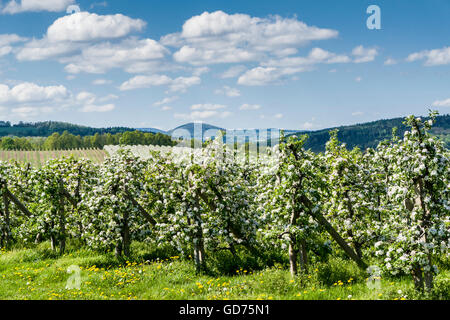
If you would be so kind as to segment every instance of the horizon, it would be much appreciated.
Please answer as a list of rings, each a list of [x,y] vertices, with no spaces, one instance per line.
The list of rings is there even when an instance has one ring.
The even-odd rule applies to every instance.
[[[450,107],[450,93],[446,85],[450,80],[450,22],[446,13],[450,12],[450,4],[444,0],[435,0],[425,3],[411,3],[405,0],[356,1],[341,3],[329,0],[313,2],[286,0],[278,4],[268,0],[244,2],[235,0],[209,2],[205,0],[186,2],[175,0],[169,2],[139,1],[127,2],[112,0],[102,2],[65,0],[15,2],[8,0],[0,2],[0,116],[15,122],[63,121],[96,128],[107,127],[151,128],[167,131],[189,122],[198,121],[226,129],[237,128],[273,128],[304,131],[312,131],[402,117],[412,114],[424,116],[430,107],[442,114],[448,114]],[[370,11],[370,5],[378,5],[380,25],[370,29],[370,22],[375,11]]]
[[[319,129],[311,130],[291,128],[262,127],[250,128],[252,127],[244,128],[225,128],[218,125],[213,124],[209,122],[201,121],[194,121],[183,123],[172,128],[167,129],[163,129],[155,127],[140,127],[118,126],[108,126],[92,127],[88,125],[84,124],[74,123],[66,121],[45,120],[41,121],[32,122],[21,121],[25,124],[31,123],[30,124],[50,122],[61,122],[78,126],[90,127],[95,129],[114,128],[124,127],[125,128],[140,130],[147,129],[154,129],[162,131],[166,133],[173,131],[181,127],[191,124],[202,124],[217,127],[220,129],[240,131],[238,130],[268,130],[272,129],[281,130],[303,132],[311,132],[339,128],[337,127],[342,127],[353,126],[381,121],[405,118],[410,115],[401,116],[392,118],[381,118],[366,122],[360,122],[348,124],[339,125],[339,126],[323,128]],[[0,122],[10,122],[11,125],[17,125],[21,122],[12,123],[10,120],[0,120]],[[415,117],[423,118],[427,118],[429,115],[423,115],[416,114]],[[450,116],[450,113],[440,113],[437,117],[444,116]]]

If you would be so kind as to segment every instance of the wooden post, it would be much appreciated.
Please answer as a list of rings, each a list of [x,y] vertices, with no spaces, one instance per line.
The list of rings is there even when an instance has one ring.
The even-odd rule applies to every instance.
[[[59,239],[59,244],[60,254],[63,255],[65,251],[66,243],[66,219],[64,209],[65,205],[64,196],[64,190],[63,181],[61,180],[60,179],[59,184],[59,215],[60,230]]]
[[[3,190],[2,197],[3,195],[4,211],[4,223],[5,221],[4,237],[5,247],[8,247],[10,243],[10,238],[11,234],[10,229],[10,222],[9,205],[10,201],[6,193],[5,194],[5,190]],[[7,187],[3,188],[6,189],[6,188]]]

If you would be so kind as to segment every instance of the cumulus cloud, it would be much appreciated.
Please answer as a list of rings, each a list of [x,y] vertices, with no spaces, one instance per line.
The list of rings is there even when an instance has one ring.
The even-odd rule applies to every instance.
[[[207,12],[191,18],[185,22],[180,33],[169,34],[161,39],[162,44],[181,48],[173,55],[176,61],[189,63],[193,65],[242,62],[259,60],[266,55],[294,54],[297,52],[296,48],[311,41],[328,39],[337,37],[338,32],[330,29],[324,29],[308,25],[294,18],[284,18],[277,16],[266,18],[251,17],[245,14],[228,14],[222,11]]]
[[[445,65],[450,64],[450,47],[445,47],[441,49],[426,50],[419,52],[413,53],[408,56],[406,60],[409,62],[420,60],[425,60],[424,66],[430,66]]]
[[[237,77],[238,76],[245,72],[248,69],[243,65],[237,65],[231,67],[221,74],[220,76],[222,79],[233,78]]]
[[[160,106],[171,103],[171,102],[175,101],[180,97],[176,96],[172,96],[174,97],[167,97],[161,100],[154,103],[153,106]]]
[[[285,116],[281,113],[279,113],[274,116],[276,119],[280,119],[284,117]]]
[[[47,102],[54,101],[59,101],[64,99],[68,97],[69,93],[67,89],[63,85],[57,86],[48,86],[46,87],[37,85],[36,83],[25,82],[10,88],[9,86],[0,83],[0,103],[4,104],[15,103]]]
[[[261,63],[261,65],[248,71],[239,77],[238,84],[250,86],[257,86],[266,85],[277,81],[286,76],[293,75],[302,72],[311,71],[316,64],[326,64],[349,63],[353,61],[349,56],[341,54],[337,54],[318,48],[313,48],[307,56],[303,57],[299,56],[291,57],[287,57],[279,59],[270,59]]]
[[[0,57],[7,55],[13,51],[12,43],[13,44],[27,40],[15,34],[0,34]]]
[[[112,111],[116,108],[114,104],[104,104],[106,105],[98,104],[109,100],[113,100],[119,97],[115,95],[110,95],[100,98],[98,98],[94,93],[83,91],[76,95],[75,100],[77,101],[74,103],[81,107],[78,111],[86,113],[91,113],[95,112],[98,113],[102,113]]]
[[[443,100],[438,100],[433,103],[433,106],[436,107],[450,107],[450,97],[449,99]]]
[[[241,76],[240,76],[238,80],[238,84],[250,86],[260,86],[268,84],[273,82],[279,79],[283,75],[276,68],[270,67],[257,67],[250,70]]]
[[[376,56],[378,55],[378,50],[375,48],[365,48],[365,47],[361,45],[353,49],[352,53],[355,58],[354,57],[354,62],[357,63],[362,63],[374,61]]]
[[[224,118],[228,117],[233,113],[223,110],[227,108],[225,105],[215,104],[196,104],[191,106],[192,112],[188,113],[178,113],[174,114],[174,117],[177,118],[194,121],[203,120],[210,118]]]
[[[201,79],[197,76],[187,77],[180,77],[173,79],[165,75],[160,75],[156,74],[147,76],[141,75],[134,77],[123,83],[120,87],[120,91],[125,91],[145,88],[149,88],[153,86],[169,86],[170,91],[175,92],[184,92],[190,87],[201,83]]]
[[[258,110],[262,108],[260,107],[262,106],[258,105],[243,104],[240,108],[240,110]]]
[[[111,15],[101,15],[85,12],[80,12],[57,19],[48,29],[44,37],[40,39],[33,39],[17,50],[16,57],[19,61],[35,61],[51,59],[56,59],[61,63],[66,64],[65,68],[67,72],[75,74],[83,72],[101,74],[115,68],[123,68],[126,72],[135,73],[166,67],[162,64],[154,61],[164,58],[169,52],[166,48],[156,41],[151,39],[139,39],[135,37],[125,38],[134,32],[140,31],[147,25],[143,20],[130,18],[121,14]]]
[[[224,86],[223,88],[215,90],[215,94],[221,95],[225,95],[229,97],[237,97],[241,96],[241,94],[239,90],[235,88],[232,88],[228,86]]]
[[[215,104],[196,104],[191,106],[191,110],[214,110],[225,109],[226,107],[225,105]]]
[[[111,80],[105,79],[97,79],[93,81],[92,84],[95,85],[102,85],[111,84],[112,82]]]
[[[65,11],[69,5],[73,4],[76,0],[11,0],[2,8],[2,13],[7,14],[15,14],[25,12],[38,12],[42,11],[57,12]]]
[[[80,55],[60,60],[68,63],[65,69],[67,72],[76,74],[80,72],[101,74],[115,68],[122,68],[126,71],[131,73],[140,72],[148,70],[157,70],[162,67],[161,63],[154,61],[162,58],[168,53],[167,49],[154,40],[150,39],[136,40],[138,39],[127,39],[117,44],[107,43],[102,43],[84,48]]]
[[[160,86],[170,84],[172,81],[172,79],[165,75],[156,75],[144,76],[140,75],[142,76],[137,76],[132,78],[125,82],[120,86],[120,90],[123,91],[138,89],[144,88],[148,88],[154,86]]]
[[[140,31],[147,25],[142,19],[133,19],[122,14],[108,15],[98,15],[94,13],[82,12],[73,14],[64,16],[56,20],[47,30],[47,37],[50,42],[61,42],[68,41],[75,42],[92,41],[96,40],[120,38],[136,31]]]
[[[389,58],[385,60],[384,65],[389,65],[387,66],[392,65],[398,64],[397,63],[397,61],[395,59]]]
[[[94,113],[92,112],[100,113],[109,112],[114,110],[115,109],[115,105],[113,104],[109,104],[105,105],[86,105],[79,111],[86,113]]]

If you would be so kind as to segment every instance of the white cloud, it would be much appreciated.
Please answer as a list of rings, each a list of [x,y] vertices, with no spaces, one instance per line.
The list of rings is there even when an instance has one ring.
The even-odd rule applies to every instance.
[[[121,14],[109,15],[98,15],[94,13],[83,12],[73,14],[64,16],[56,20],[47,30],[47,37],[50,42],[62,42],[66,41],[77,42],[92,41],[106,39],[111,39],[123,37],[135,31],[140,31],[147,25],[143,20],[130,18]]]
[[[313,70],[313,66],[317,64],[324,64],[347,63],[353,61],[346,55],[340,55],[318,48],[313,48],[306,57],[288,57],[280,59],[271,59],[260,64],[262,65],[248,71],[238,79],[238,83],[244,85],[256,86],[265,85],[277,81],[284,76],[293,75],[297,73],[309,71]]]
[[[355,80],[357,82],[361,82],[362,81],[362,77],[356,77]]]
[[[294,18],[284,18],[277,16],[266,18],[251,17],[245,14],[228,14],[222,11],[207,12],[189,19],[183,25],[182,32],[168,35],[161,39],[163,44],[181,48],[174,55],[175,60],[179,62],[186,62],[194,65],[224,63],[232,63],[259,60],[268,54],[277,56],[297,53],[296,48],[311,41],[328,39],[337,37],[338,32],[330,29],[323,29],[308,25]]]
[[[197,85],[201,83],[201,79],[200,78],[196,76],[191,76],[193,77],[179,77],[175,79],[173,79],[171,84],[169,87],[171,91],[176,92],[186,92],[187,89],[192,86]]]
[[[411,62],[419,60],[426,60],[424,64],[426,66],[430,66],[445,65],[450,64],[450,47],[445,47],[441,49],[427,50],[411,54],[407,57],[406,61]]]
[[[201,79],[195,76],[191,77],[180,77],[173,79],[165,75],[156,75],[144,76],[140,75],[132,78],[121,85],[120,88],[121,91],[133,90],[136,89],[149,88],[153,86],[161,86],[168,85],[171,92],[184,92],[190,87],[201,83]]]
[[[274,116],[276,119],[281,119],[285,116],[281,113],[279,113]]]
[[[21,119],[27,119],[32,118],[38,116],[42,114],[50,113],[54,111],[54,108],[50,107],[39,107],[26,106],[22,107],[16,107],[11,109],[11,116],[13,117],[17,117]]]
[[[198,120],[202,120],[210,118],[224,118],[229,117],[232,113],[228,111],[222,111],[227,108],[225,105],[215,104],[195,104],[197,105],[192,105],[190,109],[193,110],[192,112],[187,114],[177,113],[173,116],[176,118],[180,118],[182,119],[195,121]]]
[[[76,0],[12,0],[7,3],[5,7],[2,9],[2,13],[11,14],[15,14],[23,12],[37,12],[41,11],[58,12],[65,11],[69,5],[74,3]]]
[[[83,112],[88,113],[96,112],[101,113],[113,111],[115,109],[115,105],[113,104],[108,104],[106,105],[86,105],[79,111]]]
[[[93,104],[97,98],[95,94],[89,92],[83,91],[84,92],[80,92],[76,97],[76,100],[81,102],[84,103],[89,104]]]
[[[243,104],[240,108],[240,110],[257,110],[261,109],[261,106],[259,105],[253,105],[247,104]]]
[[[214,110],[225,109],[226,107],[225,105],[213,104],[196,104],[191,106],[191,110]]]
[[[65,68],[67,72],[75,74],[83,72],[101,74],[115,68],[120,68],[130,73],[150,71],[154,72],[160,69],[169,67],[158,61],[170,53],[166,48],[156,41],[151,39],[139,39],[135,37],[128,37],[118,42],[117,39],[127,37],[133,32],[142,30],[147,23],[139,19],[134,19],[120,14],[112,15],[101,15],[85,12],[81,12],[65,16],[56,20],[48,29],[44,37],[40,39],[34,39],[30,41],[16,52],[16,58],[21,61],[34,61],[50,59],[56,59],[61,63],[66,64]],[[113,42],[109,41],[105,40],[116,40]]]
[[[365,47],[361,45],[353,49],[352,53],[355,58],[354,59],[354,63],[362,63],[374,61],[376,56],[378,55],[378,50],[375,48],[365,48]]]
[[[96,102],[104,102],[109,100],[113,100],[119,97],[115,95],[109,95],[102,98],[98,99],[96,95],[90,92],[84,91],[78,93],[75,98],[76,100],[75,104],[81,105],[80,112],[88,113],[95,112],[107,112],[111,111],[115,109],[115,105],[113,104],[100,105]]]
[[[354,112],[350,115],[355,116],[360,116],[364,115],[364,113],[360,111],[355,111],[357,112]]]
[[[148,76],[136,76],[125,82],[120,86],[120,90],[123,91],[138,89],[144,88],[148,88],[154,86],[158,86],[167,85],[171,83],[172,83],[172,79],[165,75],[152,75]]]
[[[450,107],[450,97],[449,99],[443,100],[438,100],[433,103],[433,106],[436,107]]]
[[[281,59],[273,59],[262,63],[263,66],[273,67],[292,68],[300,68],[300,70],[306,70],[306,67],[312,66],[316,64],[322,63],[326,64],[343,63],[347,63],[352,60],[346,55],[338,55],[334,53],[324,50],[320,48],[313,48],[310,52],[308,56],[304,57],[289,57]]]
[[[4,46],[8,46],[8,45],[19,42],[22,42],[26,40],[26,38],[21,37],[16,34],[0,34],[0,47]]]
[[[248,69],[245,66],[241,65],[235,65],[237,66],[233,66],[228,69],[219,77],[223,78],[221,79],[234,78],[240,75]]]
[[[215,94],[221,95],[225,95],[229,97],[237,97],[241,96],[241,94],[239,90],[235,88],[232,88],[228,86],[225,86],[221,89],[219,89],[215,90]]]
[[[29,82],[25,82],[10,88],[9,86],[0,83],[0,103],[22,103],[41,102],[60,101],[68,97],[69,93],[67,89],[62,85],[58,86],[49,86],[45,87]]]
[[[206,73],[210,72],[210,68],[208,67],[198,67],[200,68],[195,68],[193,71],[193,75],[195,76],[199,76]]]
[[[389,58],[385,60],[384,65],[393,65],[397,64],[397,61],[395,59]]]
[[[180,97],[176,96],[172,96],[174,97],[167,97],[161,100],[154,103],[153,106],[159,106],[171,103],[171,102],[175,101]]]
[[[250,86],[260,86],[268,84],[277,80],[281,77],[281,75],[276,68],[271,68],[257,67],[250,70],[245,73],[241,76],[240,76],[238,80],[238,84]]]
[[[111,84],[112,82],[111,80],[103,79],[97,79],[93,81],[92,84],[95,85],[102,85]]]
[[[26,39],[19,36],[15,34],[0,34],[0,57],[7,55],[13,51],[13,47],[11,45],[18,42],[22,42],[26,40]]]
[[[315,126],[314,123],[310,122],[306,121],[308,122],[306,122],[302,124],[300,129],[305,130],[310,130],[314,129]]]
[[[58,42],[54,43],[50,42],[45,38],[41,39],[34,39],[25,44],[25,46],[19,49],[16,54],[16,58],[20,61],[34,61],[45,60],[69,55],[80,51],[81,46],[70,42]]]
[[[98,99],[99,102],[104,102],[113,100],[117,100],[119,97],[119,96],[112,94],[108,94],[110,95],[107,95]]]
[[[157,42],[151,39],[135,40],[137,39],[127,39],[118,44],[104,43],[88,47],[82,50],[81,55],[61,60],[64,63],[69,63],[64,69],[70,73],[79,73],[83,72],[90,73],[104,73],[109,70],[116,68],[122,68],[126,71],[132,73],[145,71],[160,68],[162,64],[151,60],[157,60],[162,58],[168,53],[167,49],[162,46]]]

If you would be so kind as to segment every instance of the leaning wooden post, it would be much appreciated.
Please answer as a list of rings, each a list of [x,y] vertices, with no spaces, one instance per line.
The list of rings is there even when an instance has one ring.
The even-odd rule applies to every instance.
[[[5,247],[8,247],[10,243],[11,237],[10,224],[10,220],[9,205],[10,201],[7,196],[5,192],[2,192],[3,199],[4,205],[4,218],[5,226],[4,235],[5,243]]]
[[[65,195],[64,191],[64,187],[62,179],[60,180],[59,181],[59,190],[58,195],[59,199],[59,206],[58,210],[59,216],[60,230],[59,239],[59,243],[60,255],[64,254],[66,243],[66,219],[64,210],[65,206],[65,202],[64,199]]]
[[[3,213],[4,217],[4,228],[2,236],[1,234],[2,240],[2,242],[4,247],[8,247],[10,243],[10,238],[11,234],[10,229],[10,223],[9,204],[10,200],[9,199],[6,192],[7,189],[5,181],[1,181],[2,197],[3,199],[4,209]]]

